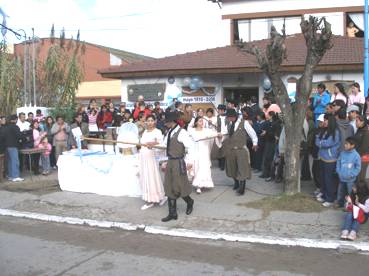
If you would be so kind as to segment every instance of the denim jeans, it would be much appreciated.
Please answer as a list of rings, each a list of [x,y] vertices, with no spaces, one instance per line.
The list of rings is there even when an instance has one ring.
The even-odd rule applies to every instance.
[[[43,172],[49,172],[50,170],[50,157],[51,156],[42,154],[41,156],[41,160],[42,168]]]
[[[356,218],[355,220],[353,217],[353,213],[350,211],[351,212],[347,212],[345,217],[343,227],[342,225],[342,230],[346,230],[350,231],[352,230],[356,232],[358,232],[359,227],[359,223]]]
[[[327,202],[332,203],[334,202],[335,198],[335,191],[336,187],[334,175],[336,168],[336,162],[327,162],[321,161],[320,164],[320,172],[321,190],[322,194],[323,192],[323,197]]]
[[[337,195],[337,201],[340,207],[342,207],[344,206],[345,196],[350,194],[352,190],[352,188],[355,182],[344,182],[340,181],[338,188]]]
[[[7,148],[8,166],[8,177],[12,179],[17,178],[18,178],[20,174],[19,171],[19,163],[18,152],[18,148],[14,147],[9,147]]]

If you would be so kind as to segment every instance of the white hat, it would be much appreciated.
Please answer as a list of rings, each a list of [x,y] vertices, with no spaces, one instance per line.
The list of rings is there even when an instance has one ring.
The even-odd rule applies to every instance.
[[[325,114],[323,114],[319,115],[319,117],[317,119],[317,121],[324,122],[324,118]]]
[[[352,105],[347,108],[347,113],[355,111],[358,112],[360,112],[360,110],[358,106],[356,105]]]

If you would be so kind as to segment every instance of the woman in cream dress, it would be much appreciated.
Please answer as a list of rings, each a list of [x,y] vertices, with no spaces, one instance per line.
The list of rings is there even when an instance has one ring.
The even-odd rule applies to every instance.
[[[158,163],[156,157],[155,159],[157,150],[150,148],[155,145],[161,144],[163,140],[163,136],[161,131],[155,127],[156,125],[156,121],[155,116],[149,115],[146,119],[146,129],[143,133],[140,142],[146,145],[141,148],[139,156],[140,172],[139,180],[142,190],[142,199],[147,203],[140,209],[144,210],[153,207],[156,202],[161,206],[165,203],[167,199],[165,196],[162,180],[160,174]]]
[[[206,121],[201,117],[197,117],[194,122],[194,127],[188,130],[190,135],[195,142],[195,147],[194,154],[195,152],[193,168],[189,173],[193,178],[192,185],[197,188],[196,192],[201,193],[201,188],[213,188],[214,185],[211,174],[211,165],[210,154],[214,139],[205,139],[211,137],[216,137],[218,133],[214,130],[204,127]]]

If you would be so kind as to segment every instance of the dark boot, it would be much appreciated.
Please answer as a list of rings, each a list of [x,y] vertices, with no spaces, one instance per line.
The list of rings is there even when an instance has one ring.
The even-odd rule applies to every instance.
[[[192,213],[193,209],[194,201],[190,196],[185,196],[187,197],[183,197],[183,200],[187,203],[186,214],[186,215],[190,215]]]
[[[167,222],[171,220],[177,220],[178,216],[177,214],[176,199],[172,199],[168,198],[168,204],[169,212],[168,216],[162,219],[161,221],[163,222]]]
[[[244,195],[245,191],[246,184],[246,180],[241,180],[243,181],[239,181],[240,185],[239,190],[237,191],[239,195]]]
[[[239,189],[239,184],[240,184],[238,180],[236,179],[234,179],[234,183],[233,190],[235,190]]]

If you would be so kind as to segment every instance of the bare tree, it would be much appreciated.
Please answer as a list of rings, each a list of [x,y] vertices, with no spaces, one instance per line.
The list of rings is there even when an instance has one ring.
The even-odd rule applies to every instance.
[[[302,15],[300,26],[307,46],[307,52],[304,70],[302,76],[298,79],[296,90],[295,103],[291,105],[286,87],[281,78],[281,66],[283,62],[287,57],[287,51],[285,43],[286,35],[284,26],[281,34],[277,32],[273,25],[270,33],[270,42],[264,51],[249,43],[239,42],[238,46],[242,51],[255,56],[261,70],[267,75],[271,82],[274,94],[276,95],[276,102],[281,108],[284,115],[284,124],[285,128],[287,149],[285,153],[285,192],[289,194],[294,194],[300,190],[299,184],[300,172],[300,144],[302,140],[302,127],[306,112],[309,97],[312,90],[312,82],[314,70],[325,54],[332,46],[332,35],[331,26],[324,17],[320,19],[311,15],[307,21]]]

